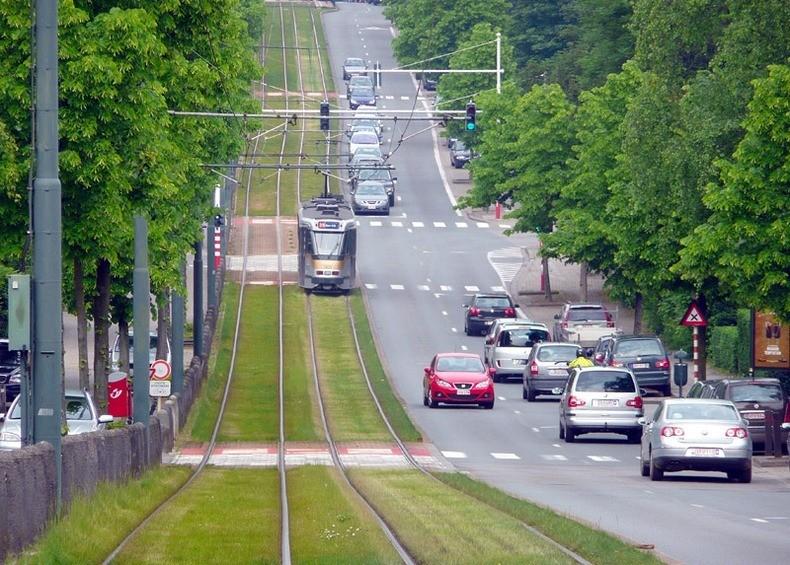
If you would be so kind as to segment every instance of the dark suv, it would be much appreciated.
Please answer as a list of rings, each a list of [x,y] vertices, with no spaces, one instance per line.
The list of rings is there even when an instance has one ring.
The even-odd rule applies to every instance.
[[[594,360],[597,365],[628,368],[633,372],[640,387],[645,388],[656,389],[666,396],[671,396],[670,379],[670,362],[665,349],[660,339],[654,336],[616,336],[601,337],[595,349]]]
[[[729,400],[733,402],[743,418],[748,422],[748,430],[754,445],[763,448],[765,444],[765,421],[767,412],[772,412],[775,418],[781,423],[786,415],[786,407],[787,399],[779,379],[770,378],[750,379],[726,379],[708,382],[711,392],[709,397]],[[788,430],[782,429],[783,445],[787,442]]]
[[[496,293],[498,294],[475,294],[470,304],[465,304],[466,311],[465,322],[465,331],[466,335],[479,335],[487,330],[496,318],[516,318],[516,306],[507,294]]]

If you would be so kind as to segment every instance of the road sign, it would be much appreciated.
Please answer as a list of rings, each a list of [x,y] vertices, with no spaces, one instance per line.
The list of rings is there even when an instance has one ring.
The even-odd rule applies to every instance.
[[[150,382],[149,383],[149,395],[155,397],[166,397],[171,395],[171,377],[172,373],[170,364],[165,360],[155,360],[151,365],[149,371]]]
[[[775,315],[765,312],[753,312],[752,326],[753,334],[753,367],[761,369],[776,369],[785,370],[790,369],[790,324],[783,324]]]
[[[688,327],[703,327],[707,326],[707,322],[700,308],[694,299],[692,300],[680,322],[680,324]]]

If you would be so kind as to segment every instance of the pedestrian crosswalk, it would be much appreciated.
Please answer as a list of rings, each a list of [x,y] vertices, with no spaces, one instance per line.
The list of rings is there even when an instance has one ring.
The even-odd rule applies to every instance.
[[[412,287],[421,292],[438,294],[440,295],[450,293],[457,291],[466,294],[470,294],[482,291],[488,292],[489,291],[499,293],[505,292],[504,286],[496,285],[486,286],[470,285],[466,285],[462,287],[456,287],[452,285],[436,285],[434,286],[422,284]],[[407,285],[395,283],[391,284],[364,283],[364,287],[370,291],[384,290],[405,291],[411,289]]]
[[[527,455],[510,452],[491,452],[479,455],[487,459],[489,457],[498,461],[524,461],[529,463],[542,462],[554,462],[584,465],[589,465],[592,463],[619,463],[622,461],[616,457],[601,455],[584,455],[580,454],[574,457],[570,457],[565,455],[556,453],[533,455]],[[462,460],[470,458],[470,454],[463,451],[453,450],[442,450],[441,452],[445,459],[452,460]]]
[[[508,247],[488,252],[487,259],[496,272],[501,281],[503,286],[507,286],[514,278],[523,265],[524,258],[521,247]]]
[[[461,221],[456,222],[430,221],[395,219],[387,220],[377,219],[357,219],[357,225],[378,228],[426,228],[449,229],[470,229],[470,223]],[[506,223],[472,222],[471,226],[478,229],[489,229],[495,227],[502,229],[512,229],[513,225]]]

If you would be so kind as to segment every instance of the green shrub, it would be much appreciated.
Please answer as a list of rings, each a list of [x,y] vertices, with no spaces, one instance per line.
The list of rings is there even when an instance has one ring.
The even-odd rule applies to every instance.
[[[737,326],[721,326],[710,328],[709,355],[710,361],[717,367],[731,373],[738,373],[739,330]]]
[[[751,330],[751,312],[747,309],[738,309],[737,314],[738,341],[737,358],[738,374],[743,375],[747,373],[751,365],[751,341],[752,337]]]
[[[691,351],[691,332],[689,328],[680,325],[679,322],[688,306],[690,298],[688,292],[681,292],[663,291],[650,297],[646,297],[644,301],[644,333],[648,333],[648,328],[660,336],[665,346],[669,350],[683,349],[687,351]]]

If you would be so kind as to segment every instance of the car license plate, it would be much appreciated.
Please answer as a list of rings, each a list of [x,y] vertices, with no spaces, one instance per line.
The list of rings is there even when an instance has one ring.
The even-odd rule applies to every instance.
[[[471,393],[472,392],[468,389],[457,389],[457,395],[462,396],[469,396]]]
[[[640,369],[649,368],[651,364],[647,363],[634,363],[633,365],[632,363],[632,368],[636,369]]]
[[[552,376],[567,376],[568,374],[567,370],[561,369],[550,369],[549,371],[549,375]]]
[[[484,321],[484,325],[488,326],[492,325],[493,321],[494,320],[490,320],[488,321]]]
[[[513,360],[513,365],[525,365],[527,364],[527,360],[525,359],[515,359],[517,360]]]
[[[763,413],[743,413],[742,416],[746,419],[751,421],[752,420],[764,420],[765,418],[765,414]]]
[[[697,457],[717,457],[724,456],[720,449],[714,448],[689,448],[686,452],[686,456]]]
[[[592,405],[596,407],[617,407],[619,402],[615,399],[593,399]]]

